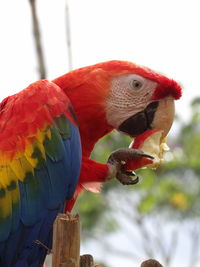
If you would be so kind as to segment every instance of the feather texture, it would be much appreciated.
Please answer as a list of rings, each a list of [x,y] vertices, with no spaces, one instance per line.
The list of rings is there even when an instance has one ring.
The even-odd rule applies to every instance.
[[[37,245],[34,241],[39,240],[47,246],[51,248],[52,230],[53,222],[58,212],[62,212],[65,204],[66,200],[72,198],[74,192],[78,181],[81,161],[81,149],[79,131],[72,112],[72,108],[69,100],[57,85],[47,81],[39,81],[31,85],[19,93],[8,98],[2,102],[0,110],[0,266],[5,267],[23,267],[28,266],[36,267],[41,266],[46,254],[46,250]]]

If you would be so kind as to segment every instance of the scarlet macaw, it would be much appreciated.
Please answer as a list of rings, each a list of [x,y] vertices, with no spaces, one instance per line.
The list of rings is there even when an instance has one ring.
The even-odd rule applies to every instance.
[[[42,80],[32,84],[20,92],[3,100],[0,106],[0,267],[37,267],[42,266],[47,252],[45,248],[39,245],[34,241],[38,240],[47,247],[51,248],[52,232],[52,226],[57,214],[66,210],[71,210],[78,195],[84,188],[94,191],[98,191],[98,184],[106,181],[116,176],[121,183],[130,184],[136,183],[130,178],[131,173],[124,172],[119,166],[118,158],[123,159],[138,157],[149,157],[141,152],[130,149],[122,150],[119,158],[119,153],[114,153],[106,165],[91,160],[90,155],[93,148],[98,139],[115,129],[134,137],[149,129],[162,129],[165,137],[172,124],[174,113],[174,99],[178,99],[181,95],[181,87],[174,81],[147,68],[123,61],[110,61],[72,71],[52,81]]]

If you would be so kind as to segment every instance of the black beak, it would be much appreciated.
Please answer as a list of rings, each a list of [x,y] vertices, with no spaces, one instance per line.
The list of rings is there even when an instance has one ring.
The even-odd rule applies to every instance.
[[[133,137],[135,137],[147,130],[151,129],[152,128],[151,125],[156,111],[159,104],[159,102],[157,101],[149,104],[143,111],[139,112],[134,115],[130,117],[121,124],[118,128],[118,130],[127,134]]]

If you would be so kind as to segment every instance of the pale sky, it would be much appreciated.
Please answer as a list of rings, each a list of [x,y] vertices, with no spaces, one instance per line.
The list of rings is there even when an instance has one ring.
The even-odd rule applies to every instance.
[[[184,88],[183,98],[177,103],[177,113],[184,118],[189,117],[188,104],[194,96],[200,96],[199,74],[200,50],[200,29],[199,0],[93,0],[69,0],[72,39],[73,69],[99,62],[113,59],[128,60],[147,66],[164,74],[180,82]],[[0,50],[0,69],[1,73],[0,84],[0,99],[19,91],[38,79],[37,72],[37,65],[32,36],[32,30],[29,5],[29,0],[0,0],[0,31],[1,35]],[[41,23],[45,57],[47,64],[48,78],[52,79],[68,71],[65,18],[65,0],[38,0],[39,19]],[[130,262],[126,267],[132,266]]]
[[[177,106],[177,110],[181,115],[190,98],[199,94],[200,30],[199,1],[195,0],[124,0],[69,0],[71,23],[73,58],[73,64],[74,68],[112,59],[119,59],[132,61],[149,67],[165,74],[180,82],[184,88],[184,96]],[[0,4],[0,30],[1,34],[0,53],[1,84],[0,99],[8,95],[18,91],[37,79],[35,53],[33,45],[32,34],[30,22],[30,12],[28,0],[2,0]],[[38,7],[42,29],[42,37],[44,42],[45,56],[48,67],[48,76],[50,80],[68,71],[67,58],[64,0],[38,0]]]

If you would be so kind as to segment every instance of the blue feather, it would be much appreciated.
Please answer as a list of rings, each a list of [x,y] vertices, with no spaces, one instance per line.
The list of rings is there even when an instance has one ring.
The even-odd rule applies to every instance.
[[[70,157],[71,159],[71,163],[69,175],[68,180],[69,178],[68,190],[67,194],[67,198],[68,200],[72,198],[77,184],[80,173],[80,169],[77,165],[77,163],[81,162],[82,158],[81,144],[79,130],[78,132],[78,127],[73,127],[70,121],[69,123],[71,126],[71,130],[70,147],[71,153]],[[65,140],[64,143],[68,142],[68,140]]]
[[[22,222],[26,225],[33,225],[39,218],[40,213],[42,206],[40,202],[39,203],[40,198],[39,193],[39,185],[37,179],[34,178],[36,177],[30,177],[28,180],[28,182],[19,182],[21,199],[21,218]]]
[[[64,206],[66,200],[72,198],[74,192],[79,179],[81,160],[81,145],[78,127],[74,125],[62,115],[62,121],[57,120],[59,128],[55,125],[51,128],[51,139],[44,140],[44,146],[46,153],[46,162],[41,156],[41,152],[35,148],[33,157],[38,159],[39,163],[34,170],[34,174],[26,173],[25,182],[19,181],[20,199],[20,205],[13,206],[12,218],[7,221],[4,221],[5,225],[1,229],[7,229],[6,235],[10,234],[8,240],[0,243],[0,267],[42,267],[47,251],[33,241],[38,240],[51,249],[52,243],[52,231],[53,223],[58,213],[63,212]],[[12,224],[12,233],[11,230],[11,222]]]
[[[20,202],[15,203],[12,199],[12,226],[11,233],[14,232],[18,229],[20,221]],[[19,183],[16,187],[19,192]],[[12,194],[12,191],[11,192]]]

